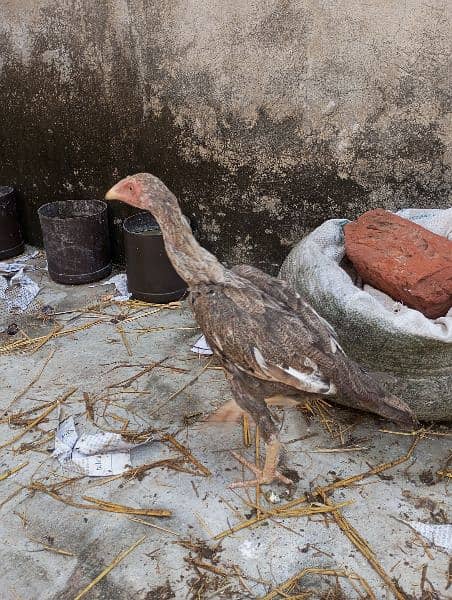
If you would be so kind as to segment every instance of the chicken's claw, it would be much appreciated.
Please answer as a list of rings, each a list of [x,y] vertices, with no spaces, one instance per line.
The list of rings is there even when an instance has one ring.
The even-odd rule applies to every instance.
[[[275,479],[287,485],[293,485],[293,481],[283,475],[276,469],[271,469],[266,472],[265,469],[261,470],[254,464],[247,460],[237,453],[231,450],[231,453],[235,459],[250,470],[256,475],[256,479],[234,482],[229,486],[231,489],[249,487],[253,487],[257,485],[263,485],[272,483]]]

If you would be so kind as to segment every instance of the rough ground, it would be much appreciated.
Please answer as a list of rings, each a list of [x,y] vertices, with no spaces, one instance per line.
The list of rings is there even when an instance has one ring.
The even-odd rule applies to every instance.
[[[208,425],[201,418],[231,396],[221,371],[189,351],[199,332],[184,304],[171,307],[120,306],[109,303],[88,313],[84,308],[112,290],[104,287],[65,287],[50,282],[42,270],[31,274],[41,285],[40,306],[50,305],[58,314],[51,320],[39,318],[39,304],[28,317],[10,318],[32,337],[46,335],[59,323],[66,329],[91,324],[90,328],[49,340],[34,352],[0,353],[1,374],[0,405],[8,415],[33,408],[37,411],[24,416],[21,425],[0,423],[0,445],[25,432],[25,426],[42,413],[41,404],[62,397],[72,386],[78,389],[64,404],[66,413],[76,414],[80,429],[93,431],[83,395],[93,402],[95,423],[104,429],[157,430],[153,441],[133,454],[133,466],[182,455],[169,444],[159,441],[165,431],[175,436],[212,474],[203,477],[192,464],[182,465],[193,474],[162,467],[147,471],[142,478],[118,478],[108,482],[86,477],[58,490],[65,497],[82,504],[84,495],[134,507],[171,509],[172,516],[165,519],[138,517],[173,532],[159,530],[129,519],[126,515],[72,507],[42,492],[29,490],[33,481],[48,487],[77,474],[61,472],[58,462],[51,456],[57,411],[0,451],[0,530],[1,597],[6,600],[73,599],[119,554],[145,535],[146,539],[84,597],[92,599],[258,598],[305,568],[347,570],[364,578],[377,600],[394,598],[384,582],[329,515],[274,518],[215,542],[214,535],[253,515],[254,492],[229,491],[228,484],[243,477],[242,469],[228,453],[233,448],[252,458],[253,448],[244,449],[241,424]],[[437,475],[450,455],[450,429],[441,428],[443,435],[423,437],[409,460],[377,476],[370,477],[330,494],[330,502],[353,501],[341,513],[368,543],[381,567],[401,587],[400,598],[447,598],[448,557],[415,534],[401,519],[437,523],[450,521],[447,479]],[[341,478],[367,471],[369,467],[399,458],[407,452],[414,437],[381,431],[397,427],[374,418],[331,407],[319,417],[319,405],[311,401],[310,407],[279,410],[287,467],[296,471],[299,480],[291,493],[294,498]],[[334,577],[309,573],[300,580],[297,598],[365,598],[361,583],[340,577],[341,594]],[[166,362],[122,388],[114,386],[167,356]],[[275,510],[288,498],[284,488],[272,487],[282,502],[272,505],[261,495],[261,506]],[[35,383],[6,411],[7,405],[35,379]],[[3,479],[1,474],[25,462],[25,467]],[[1,336],[1,345],[20,338],[21,334]],[[172,395],[200,373],[199,379],[171,399]],[[137,316],[133,321],[118,321],[118,316]],[[52,548],[67,550],[72,556],[56,553]],[[40,369],[53,354],[39,378]]]

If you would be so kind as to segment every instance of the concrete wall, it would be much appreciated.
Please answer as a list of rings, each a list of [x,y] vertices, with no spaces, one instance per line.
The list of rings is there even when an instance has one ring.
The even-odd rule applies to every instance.
[[[35,208],[44,202],[60,198],[99,197],[116,179],[132,172],[147,170],[159,175],[180,198],[186,212],[198,218],[204,242],[225,261],[248,261],[274,271],[299,236],[329,217],[352,217],[370,207],[448,206],[451,131],[447,129],[449,41],[451,30],[446,0],[193,0],[0,0],[0,79],[1,99],[0,184],[13,183],[21,190],[27,235],[34,243],[40,239]],[[115,208],[115,228],[125,211]]]

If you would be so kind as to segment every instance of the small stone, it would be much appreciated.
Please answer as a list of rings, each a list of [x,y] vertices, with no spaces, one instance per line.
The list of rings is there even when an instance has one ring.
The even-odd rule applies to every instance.
[[[17,324],[15,323],[11,323],[8,327],[6,331],[8,335],[13,336],[17,334],[19,330],[19,328]]]
[[[273,504],[277,504],[281,502],[281,499],[279,495],[274,492],[275,491],[270,490],[265,496],[268,502],[269,502]]]
[[[54,308],[50,305],[44,305],[41,310],[42,313],[47,316],[50,316],[54,314]]]
[[[337,103],[333,100],[330,100],[323,110],[324,111],[322,111],[324,115],[330,115],[335,111],[337,107]]]
[[[345,226],[345,251],[363,281],[388,294],[395,300],[419,311],[429,318],[436,318],[446,315],[452,306],[452,241],[435,234],[412,222],[382,209],[365,212],[355,221]]]

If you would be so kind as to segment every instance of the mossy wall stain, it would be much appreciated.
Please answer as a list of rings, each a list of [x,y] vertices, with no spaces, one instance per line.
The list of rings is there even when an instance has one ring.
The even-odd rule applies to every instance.
[[[98,4],[85,1],[6,0],[0,9],[0,88],[2,92],[0,139],[0,183],[18,187],[27,239],[40,244],[40,231],[36,210],[44,202],[65,198],[101,198],[110,185],[125,174],[146,170],[157,174],[178,195],[185,211],[200,223],[201,241],[228,263],[249,262],[275,272],[293,242],[328,217],[353,217],[371,207],[447,206],[450,187],[450,133],[447,129],[448,87],[446,2],[382,2],[376,6],[340,0],[327,4],[304,0],[273,0],[225,3],[220,1],[109,0]],[[111,219],[116,258],[122,259],[121,221],[130,210],[118,205],[112,207]]]

